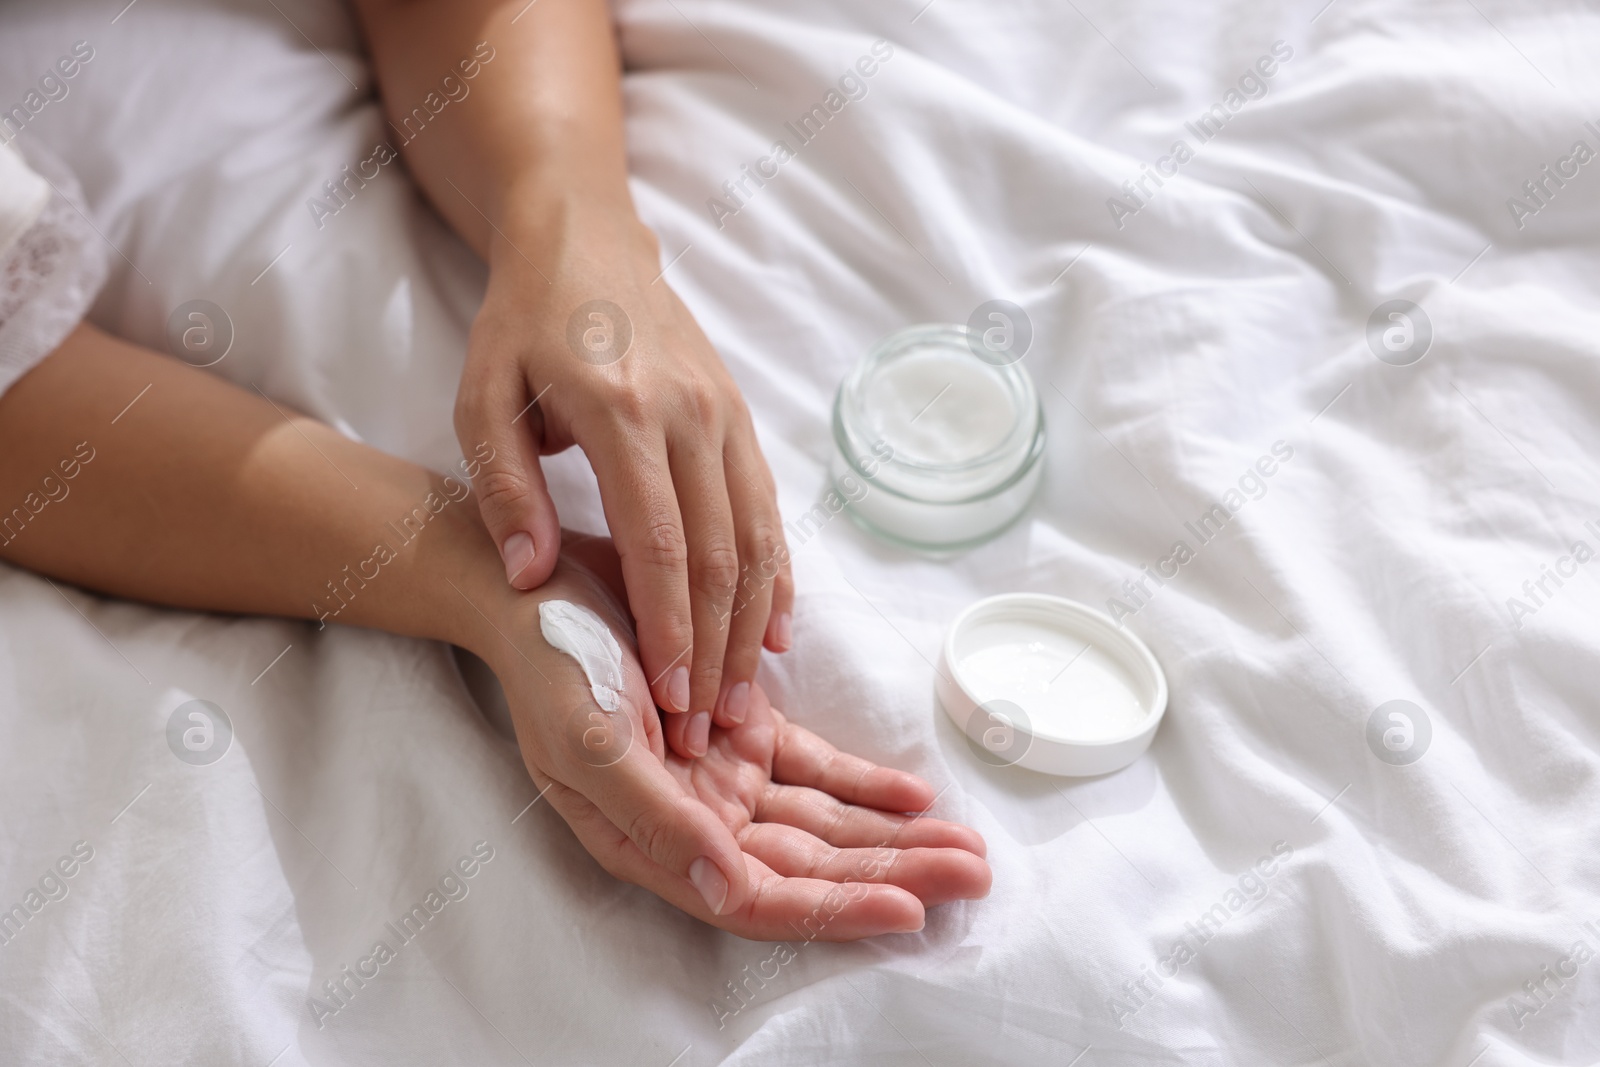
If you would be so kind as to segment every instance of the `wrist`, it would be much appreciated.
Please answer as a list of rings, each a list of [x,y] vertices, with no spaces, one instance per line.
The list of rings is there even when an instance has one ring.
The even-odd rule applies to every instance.
[[[613,275],[618,265],[648,266],[647,283],[659,268],[659,243],[654,233],[638,218],[624,188],[621,198],[601,190],[577,192],[522,188],[509,192],[489,243],[490,284],[499,275],[520,279],[533,268],[543,275],[538,285],[524,290],[531,293],[583,283],[584,275]]]
[[[483,523],[476,500],[466,482],[384,457],[383,472],[367,471],[360,508],[352,515],[338,559],[356,559],[314,592],[313,617],[325,624],[339,622],[455,644],[483,657],[493,647],[494,629],[516,591],[510,587],[496,547]]]
[[[480,517],[475,498],[468,496],[450,522],[439,531],[443,536],[418,553],[414,561],[416,586],[429,592],[422,609],[431,621],[429,636],[462,647],[493,665],[506,645],[511,618],[524,594],[508,584],[502,559]]]
[[[482,613],[464,645],[486,662],[501,681],[524,672],[532,661],[544,661],[550,650],[536,635],[541,635],[540,605],[549,600],[574,601],[602,614],[619,640],[634,644],[632,619],[626,608],[619,563],[608,539],[562,531],[561,556],[549,578],[538,587],[523,592],[512,588],[502,580],[497,587],[483,589]]]

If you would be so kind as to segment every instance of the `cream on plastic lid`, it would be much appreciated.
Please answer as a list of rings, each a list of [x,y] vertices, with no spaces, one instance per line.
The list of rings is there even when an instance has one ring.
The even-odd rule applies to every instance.
[[[1149,745],[1164,714],[1168,695],[1164,674],[1147,645],[1103,614],[1079,602],[1042,594],[1007,594],[981,600],[965,609],[951,625],[942,651],[938,682],[939,699],[947,714],[975,745],[983,762],[998,766],[1015,765],[1045,773],[1074,776],[1110,773],[1136,760]]]

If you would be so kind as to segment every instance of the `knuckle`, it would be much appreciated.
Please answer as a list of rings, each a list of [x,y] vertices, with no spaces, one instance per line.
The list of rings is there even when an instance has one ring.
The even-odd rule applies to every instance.
[[[724,543],[713,543],[700,547],[691,566],[694,586],[699,593],[719,600],[731,597],[737,585],[740,572],[738,553],[731,545]]]
[[[871,765],[863,761],[854,760],[839,750],[834,750],[828,756],[820,772],[824,778],[838,780],[841,792],[853,792],[858,789],[872,769]]]
[[[757,520],[750,525],[747,536],[750,547],[750,565],[763,582],[773,581],[788,563],[788,555],[786,541],[774,526],[766,520]]]
[[[641,538],[640,549],[646,563],[655,567],[681,569],[687,564],[688,556],[685,535],[677,522],[668,515],[657,515],[648,521]]]
[[[721,421],[729,404],[715,383],[702,374],[693,374],[678,380],[677,393],[677,403],[686,415],[703,426],[709,426]]]
[[[648,858],[660,862],[671,839],[670,827],[654,812],[646,809],[635,813],[630,819],[626,831],[628,837]]]
[[[850,811],[848,807],[841,803],[836,803],[831,807],[826,830],[822,837],[826,841],[831,841],[842,836],[847,828]]]
[[[683,400],[690,414],[703,425],[711,424],[721,415],[724,407],[723,400],[718,391],[708,383],[700,380],[693,380],[683,385]]]
[[[708,710],[715,710],[718,705],[718,692],[723,676],[723,669],[720,663],[706,665],[698,671],[695,677],[697,682],[702,685],[709,694],[709,703]]]
[[[521,477],[505,469],[483,471],[474,483],[474,491],[489,522],[513,519],[527,497],[527,485]]]
[[[612,385],[602,391],[601,398],[606,410],[623,425],[634,428],[646,426],[654,420],[654,405],[649,394],[638,383],[623,381]]]

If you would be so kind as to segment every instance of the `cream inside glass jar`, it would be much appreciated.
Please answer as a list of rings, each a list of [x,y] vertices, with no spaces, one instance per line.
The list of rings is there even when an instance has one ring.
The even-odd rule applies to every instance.
[[[957,551],[983,542],[1014,522],[1026,508],[1040,483],[1045,437],[1043,413],[1032,379],[1018,363],[998,363],[970,342],[966,325],[912,326],[885,339],[844,379],[835,398],[833,426],[836,449],[832,467],[833,482],[857,522],[871,532],[901,546],[932,552]]]

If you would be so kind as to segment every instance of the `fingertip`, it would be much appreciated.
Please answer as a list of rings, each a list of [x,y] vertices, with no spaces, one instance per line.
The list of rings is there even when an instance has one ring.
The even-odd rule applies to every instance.
[[[928,782],[916,775],[891,768],[878,768],[883,781],[881,787],[889,803],[883,805],[887,810],[907,812],[915,814],[925,812],[936,802],[938,795]]]
[[[862,777],[848,796],[840,797],[854,803],[892,813],[903,813],[913,817],[921,817],[932,805],[937,797],[931,786],[917,776],[896,769],[874,766]]]
[[[708,750],[711,714],[702,710],[689,716],[684,739],[685,747],[693,758],[703,757]]]
[[[689,711],[690,701],[690,683],[689,669],[685,666],[679,666],[672,671],[667,681],[666,688],[667,700],[671,710],[682,713]]]
[[[961,849],[981,859],[986,859],[987,852],[986,841],[978,831],[964,825],[952,823],[941,823],[940,827],[950,844],[946,846]]]
[[[768,623],[768,647],[775,652],[788,651],[792,646],[793,607],[795,596],[795,588],[790,558],[785,548],[785,558],[774,583]]]
[[[933,818],[919,817],[910,820],[900,828],[896,838],[896,846],[907,849],[922,848],[958,849],[981,858],[986,858],[986,841],[976,830],[961,824]]]
[[[701,895],[713,915],[721,916],[727,912],[731,886],[731,882],[715,863],[707,857],[702,856],[695,859],[690,865],[688,875],[690,881]]]
[[[668,711],[665,715],[662,724],[662,728],[667,745],[674,754],[686,759],[696,758],[687,745],[687,737],[690,715]]]
[[[987,896],[992,886],[993,873],[986,861],[967,851],[953,848],[924,849],[919,848],[906,851],[904,863],[896,867],[896,884],[914,893],[925,907],[933,907],[959,900],[980,899]]]
[[[926,908],[917,895],[902,887],[886,883],[843,883],[864,890],[834,916],[833,921],[821,928],[819,940],[833,942],[844,942],[888,934],[915,933],[924,929],[926,921]],[[841,892],[841,883],[828,888],[828,894]],[[843,889],[848,900],[857,889]]]
[[[985,860],[987,851],[986,841],[976,830],[961,824],[939,820],[922,820],[919,832],[914,835],[916,839],[914,846],[907,842],[907,847],[933,847],[956,849]]]
[[[950,850],[947,861],[951,869],[944,880],[945,900],[970,899],[981,899],[989,895],[993,882],[993,870],[984,859],[968,851]]]
[[[477,395],[466,409],[458,406],[457,427],[464,454],[470,453],[475,459],[463,462],[463,472],[469,474],[479,516],[500,554],[509,585],[523,591],[541,586],[551,575],[559,555],[559,519],[539,461],[537,435],[524,426],[514,427],[500,423],[510,405],[523,394],[521,379],[487,395]]]
[[[986,861],[978,857],[974,857],[977,866],[972,875],[973,881],[973,891],[966,899],[979,899],[986,898],[992,889],[993,881],[993,869]],[[974,861],[968,860],[969,865]]]
[[[556,553],[553,546],[547,546],[541,551],[534,536],[525,531],[518,530],[504,539],[500,550],[508,581],[516,589],[524,591],[536,589],[548,579],[556,564]]]
[[[773,612],[769,620],[762,644],[770,651],[779,654],[789,651],[792,646],[792,615],[789,611]]]
[[[717,725],[727,729],[743,724],[748,715],[751,698],[751,682],[741,681],[727,688],[719,702],[716,717]]]
[[[881,902],[879,906],[886,912],[883,917],[886,933],[914,933],[922,931],[926,924],[926,908],[921,900],[914,894],[897,886],[880,886],[873,895]]]

